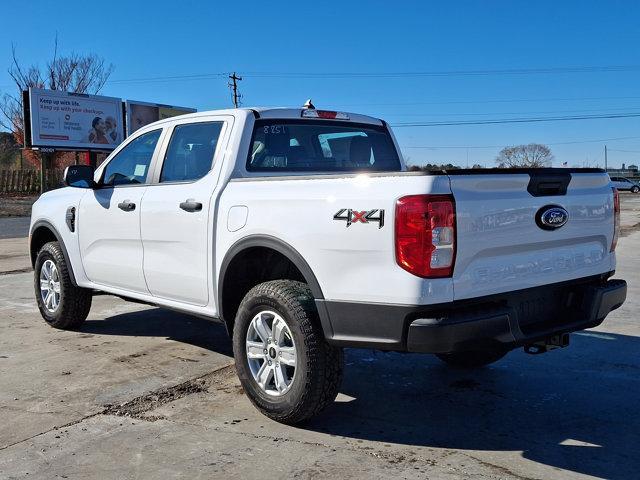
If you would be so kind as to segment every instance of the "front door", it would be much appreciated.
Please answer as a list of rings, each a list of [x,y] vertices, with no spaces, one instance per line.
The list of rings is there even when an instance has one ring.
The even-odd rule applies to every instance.
[[[212,262],[212,243],[214,224],[212,201],[217,183],[219,169],[215,167],[215,157],[221,157],[219,146],[222,142],[225,124],[224,118],[201,119],[198,123],[179,123],[175,125],[171,134],[167,133],[168,143],[161,166],[155,174],[156,179],[144,195],[141,212],[141,233],[144,252],[144,273],[150,293],[160,298],[202,306],[208,305],[211,282],[208,276]]]
[[[79,240],[83,266],[88,278],[96,284],[118,288],[134,292],[148,293],[143,272],[143,250],[140,235],[140,216],[142,200],[148,188],[147,181],[150,177],[149,172],[155,150],[162,131],[158,129],[136,137],[121,149],[106,165],[102,171],[100,187],[87,193],[80,202],[78,220]]]

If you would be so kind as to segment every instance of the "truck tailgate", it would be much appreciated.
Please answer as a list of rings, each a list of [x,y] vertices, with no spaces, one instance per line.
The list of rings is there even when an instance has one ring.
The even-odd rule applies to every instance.
[[[559,168],[550,178],[567,180],[566,193],[563,188],[546,190],[543,173],[514,173],[450,174],[450,182],[456,205],[457,227],[457,253],[453,278],[454,299],[463,299],[527,288],[605,273],[615,269],[615,257],[610,251],[614,228],[613,194],[609,178],[604,172],[582,173],[567,171],[558,173]],[[542,229],[535,217],[555,206],[563,207],[568,213],[567,223],[557,229]]]

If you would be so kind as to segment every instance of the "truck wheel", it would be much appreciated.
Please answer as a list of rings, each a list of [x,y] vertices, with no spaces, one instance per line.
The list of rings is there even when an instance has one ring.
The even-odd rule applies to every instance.
[[[69,275],[69,269],[66,263],[59,242],[49,242],[44,245],[38,253],[35,264],[34,285],[38,307],[42,316],[47,323],[53,327],[61,329],[75,329],[81,325],[87,317],[92,303],[92,290],[74,286]]]
[[[479,368],[491,364],[503,358],[508,352],[507,350],[495,348],[497,349],[490,349],[474,351],[465,351],[440,354],[435,354],[439,359],[451,366],[458,368],[468,368],[466,369]]]
[[[236,369],[241,383],[251,402],[266,416],[281,423],[296,424],[315,416],[335,399],[342,380],[343,366],[343,351],[326,343],[320,324],[313,296],[308,286],[301,282],[286,280],[275,280],[260,284],[250,290],[241,302],[236,316],[233,335],[233,346]]]

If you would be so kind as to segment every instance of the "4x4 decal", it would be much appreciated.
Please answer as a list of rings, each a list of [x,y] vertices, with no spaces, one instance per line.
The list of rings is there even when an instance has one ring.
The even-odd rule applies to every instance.
[[[384,209],[375,209],[367,211],[359,211],[351,209],[341,209],[333,216],[333,220],[346,221],[346,227],[358,222],[366,224],[372,222],[378,222],[378,228],[382,228],[384,225]]]

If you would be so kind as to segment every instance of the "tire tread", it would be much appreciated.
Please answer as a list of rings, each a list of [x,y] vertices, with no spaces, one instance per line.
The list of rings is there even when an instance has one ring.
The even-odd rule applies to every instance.
[[[92,303],[92,290],[75,286],[72,281],[68,266],[58,241],[46,243],[39,251],[36,261],[36,266],[34,278],[36,298],[41,313],[46,322],[55,328],[66,330],[75,330],[87,319]],[[51,315],[42,304],[39,294],[39,267],[47,256],[52,257],[58,270],[61,286],[61,302],[55,314]]]
[[[248,292],[240,305],[236,319],[236,327],[241,316],[247,309],[247,304],[257,297],[265,297],[277,299],[284,304],[293,320],[296,322],[302,333],[307,360],[306,365],[300,365],[296,368],[306,368],[306,383],[303,388],[301,397],[289,411],[283,411],[279,408],[273,408],[267,403],[248,395],[254,405],[267,416],[281,423],[296,424],[305,421],[318,414],[334,401],[342,381],[343,371],[343,354],[342,349],[331,346],[325,340],[317,313],[313,296],[307,284],[291,280],[273,280],[257,285]],[[234,349],[245,347],[241,329],[234,328]],[[241,370],[237,370],[242,379]]]

